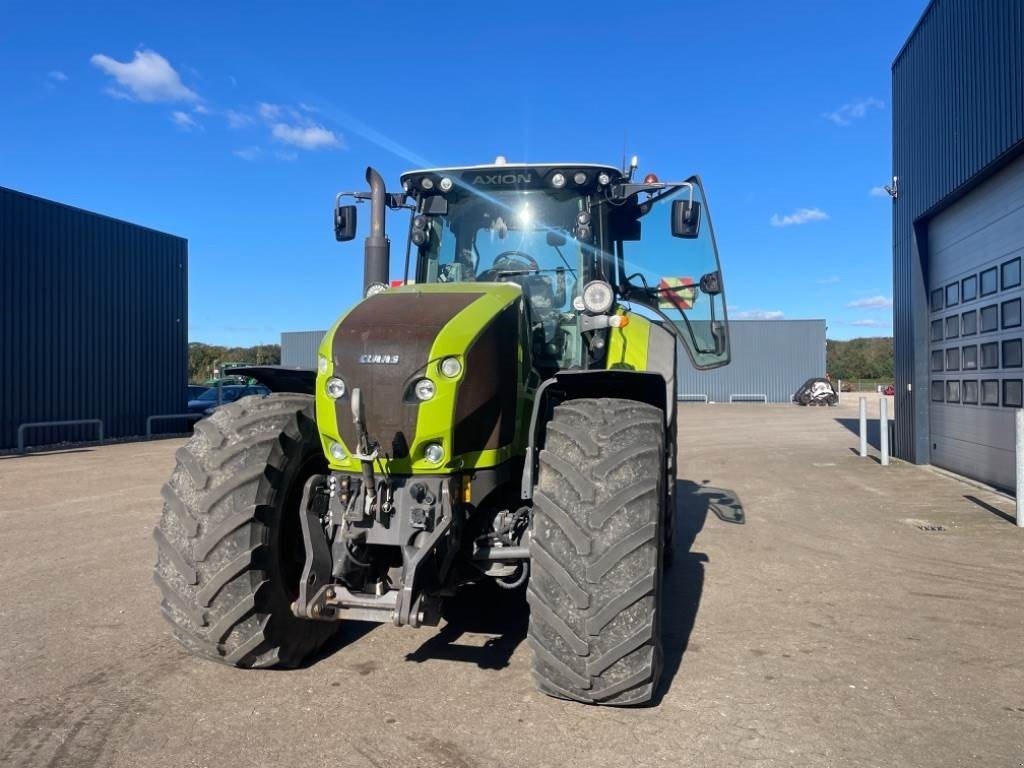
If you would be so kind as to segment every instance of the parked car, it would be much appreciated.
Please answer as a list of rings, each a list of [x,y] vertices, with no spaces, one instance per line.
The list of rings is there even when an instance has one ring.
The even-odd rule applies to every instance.
[[[193,385],[187,385],[187,395],[186,402],[194,400],[204,393],[208,388],[208,386],[202,385]]]
[[[270,394],[270,390],[262,385],[228,385],[219,387],[212,387],[206,390],[195,399],[188,401],[188,412],[210,415],[218,406],[234,402],[242,397],[253,395],[263,396]],[[221,391],[218,399],[218,389]]]
[[[834,406],[838,401],[838,396],[829,380],[824,378],[810,378],[797,391],[792,398],[793,402],[806,406]]]

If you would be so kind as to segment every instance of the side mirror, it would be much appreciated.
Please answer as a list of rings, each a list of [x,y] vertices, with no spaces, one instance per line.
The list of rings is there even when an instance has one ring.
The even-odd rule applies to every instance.
[[[334,217],[334,225],[336,240],[342,242],[353,240],[356,235],[356,226],[357,218],[355,205],[336,206]]]
[[[566,237],[562,234],[554,230],[548,230],[546,234],[546,244],[553,247],[560,247],[566,245],[567,241]]]
[[[698,237],[700,218],[700,203],[696,201],[680,200],[674,200],[672,206],[672,213],[671,217],[672,235],[679,238],[694,239]]]

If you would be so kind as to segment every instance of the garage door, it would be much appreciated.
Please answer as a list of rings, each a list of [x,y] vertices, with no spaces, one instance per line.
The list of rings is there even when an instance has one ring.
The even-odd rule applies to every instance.
[[[930,401],[931,463],[1007,489],[1015,484],[1014,443],[1014,413],[1024,401],[1022,390],[1022,313],[1021,258],[1024,254],[1024,159],[1019,160],[937,216],[929,223],[930,369]]]

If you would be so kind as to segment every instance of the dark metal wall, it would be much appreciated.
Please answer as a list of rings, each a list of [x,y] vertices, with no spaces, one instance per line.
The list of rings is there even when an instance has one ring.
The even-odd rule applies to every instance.
[[[327,331],[313,331],[281,332],[281,365],[285,366],[315,370],[317,366],[317,358],[319,346]]]
[[[710,371],[696,371],[682,348],[678,353],[677,389],[678,395],[706,395],[711,402],[729,402],[731,395],[765,394],[768,402],[789,402],[797,388],[809,378],[824,376],[826,372],[826,322],[820,320],[730,320],[730,344],[732,359],[728,366]]]
[[[144,435],[147,415],[179,413],[184,409],[187,378],[187,240],[0,187],[0,450],[14,446],[19,423],[90,418],[102,418],[107,438]],[[94,439],[94,428],[62,428],[33,430],[26,436],[30,445]]]
[[[899,177],[899,195],[893,205],[896,414],[895,456],[920,463],[929,461],[928,392],[927,220],[1019,155],[1024,141],[1024,4],[1017,0],[933,0],[892,64],[893,142],[893,175]]]

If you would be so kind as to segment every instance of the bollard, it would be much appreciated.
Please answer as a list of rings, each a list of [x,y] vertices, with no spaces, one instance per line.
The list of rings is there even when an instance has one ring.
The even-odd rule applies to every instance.
[[[860,442],[859,453],[860,457],[867,457],[867,426],[866,401],[866,397],[859,397],[859,432]]]
[[[1016,455],[1016,523],[1019,528],[1024,528],[1024,469],[1022,465],[1024,461],[1024,410],[1019,409],[1015,411]]]
[[[889,465],[889,423],[888,414],[887,399],[884,395],[880,400],[880,451],[881,455],[880,460],[881,465],[885,466]]]

